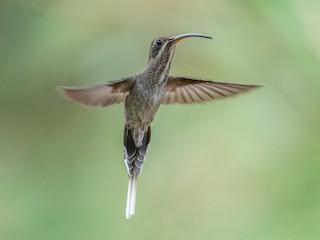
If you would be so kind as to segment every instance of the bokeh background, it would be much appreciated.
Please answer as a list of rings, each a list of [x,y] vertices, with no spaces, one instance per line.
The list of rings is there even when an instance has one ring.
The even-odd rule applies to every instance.
[[[217,239],[221,240],[244,239],[282,240],[320,239],[320,30],[320,1],[279,0],[263,1],[208,0],[188,1],[163,0],[159,1],[140,0],[104,1],[55,0],[45,1],[3,0],[0,6],[0,240],[44,239],[48,240],[97,239]],[[123,129],[123,105],[116,105],[106,109],[85,107],[63,100],[53,88],[57,85],[86,85],[107,80],[112,80],[131,75],[145,67],[150,43],[155,36],[185,33],[198,32],[214,36],[214,40],[190,39],[178,44],[171,71],[173,75],[193,76],[239,83],[262,84],[264,88],[233,98],[200,105],[186,106],[165,106],[161,108],[153,124],[152,140],[147,161],[139,181],[136,214],[130,221],[125,219],[125,206],[127,186],[127,177],[123,159],[122,133]]]

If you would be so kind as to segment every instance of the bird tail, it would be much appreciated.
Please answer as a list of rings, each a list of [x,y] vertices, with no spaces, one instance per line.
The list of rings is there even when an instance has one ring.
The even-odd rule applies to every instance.
[[[142,142],[142,145],[139,147],[136,146],[132,136],[131,130],[125,126],[124,135],[124,144],[125,162],[129,178],[128,187],[127,199],[126,210],[126,218],[128,219],[134,214],[135,210],[136,195],[137,189],[137,179],[142,169],[143,164],[146,157],[151,135],[151,130],[149,125],[147,132],[145,131]]]
[[[126,218],[128,219],[132,216],[134,215],[135,211],[136,193],[137,191],[137,177],[139,176],[134,175],[129,177],[128,186],[127,200],[126,207]]]

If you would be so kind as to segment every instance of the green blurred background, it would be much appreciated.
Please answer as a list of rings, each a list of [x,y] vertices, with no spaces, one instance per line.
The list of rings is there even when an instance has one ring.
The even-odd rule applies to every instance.
[[[205,0],[187,2],[172,0],[150,1],[146,0],[98,1],[55,0],[43,1],[4,0],[0,4],[0,240],[50,239],[100,239],[217,239],[221,240],[240,239],[320,239],[320,30],[320,1],[278,0],[265,1]],[[193,76],[239,83],[262,84],[266,87],[238,97],[200,105],[186,106],[163,106],[154,121],[151,148],[139,182],[136,215],[128,221],[124,218],[127,186],[127,177],[123,159],[123,105],[117,105],[106,109],[85,107],[63,100],[53,88],[57,85],[86,85],[107,80],[112,80],[131,75],[145,67],[150,43],[155,36],[185,33],[198,32],[214,36],[214,40],[190,39],[178,44],[171,71],[173,75]]]

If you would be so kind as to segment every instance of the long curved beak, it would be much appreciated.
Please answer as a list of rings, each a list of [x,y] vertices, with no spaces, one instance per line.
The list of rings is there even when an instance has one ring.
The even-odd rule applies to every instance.
[[[199,37],[211,39],[213,38],[207,35],[196,33],[186,33],[184,34],[179,35],[175,36],[172,36],[169,40],[171,44],[175,44],[180,41],[186,38],[193,37]]]

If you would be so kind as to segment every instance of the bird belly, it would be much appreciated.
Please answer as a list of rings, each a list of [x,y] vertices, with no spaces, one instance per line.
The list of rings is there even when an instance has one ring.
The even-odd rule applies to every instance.
[[[131,92],[127,98],[125,104],[125,111],[126,125],[128,129],[131,129],[134,141],[137,147],[142,144],[143,137],[148,128],[153,120],[161,104],[164,94],[158,92],[142,91],[138,92],[140,93]]]

